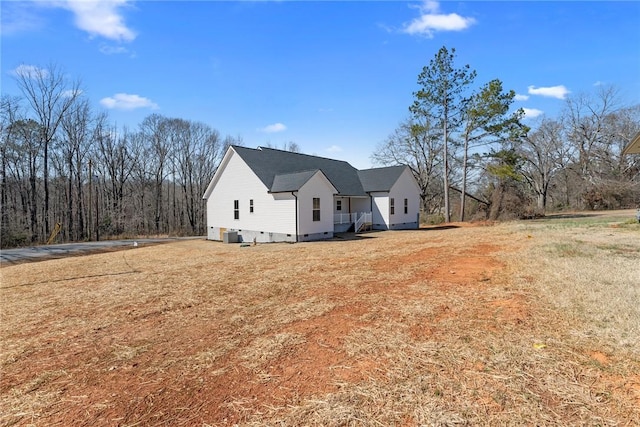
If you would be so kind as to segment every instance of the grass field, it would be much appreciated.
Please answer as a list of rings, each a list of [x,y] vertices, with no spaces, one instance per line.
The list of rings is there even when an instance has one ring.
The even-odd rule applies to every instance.
[[[296,244],[267,244],[248,247],[196,240],[0,268],[0,425],[67,426],[71,425],[166,426],[279,425],[373,426],[462,425],[638,425],[640,408],[640,226],[632,221],[634,211],[557,216],[535,221],[434,227],[413,231],[367,233],[359,238]]]

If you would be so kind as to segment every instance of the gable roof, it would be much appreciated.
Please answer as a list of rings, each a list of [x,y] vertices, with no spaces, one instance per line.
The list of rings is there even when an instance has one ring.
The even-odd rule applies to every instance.
[[[300,187],[291,189],[294,182],[304,184],[305,173],[320,170],[333,185],[340,195],[351,196],[367,196],[359,179],[357,170],[347,162],[303,154],[262,147],[255,149],[237,146],[232,146],[233,150],[239,155],[271,192],[282,191],[286,184],[287,191],[295,191]],[[311,175],[306,177],[307,181]]]
[[[276,175],[274,178],[273,184],[270,190],[271,193],[298,191],[309,180],[318,173],[323,173],[320,169],[287,174]]]
[[[406,168],[404,165],[394,166],[357,171],[365,192],[387,192],[391,190],[391,188],[399,178]]]
[[[389,191],[399,178],[407,166],[394,166],[370,169],[360,171],[351,166],[348,162],[286,151],[261,147],[254,149],[233,145],[229,148],[203,196],[204,199],[208,198],[216,183],[221,171],[229,160],[232,153],[238,154],[241,158],[262,182],[269,191],[273,193],[297,191],[318,172],[322,173],[335,189],[337,194],[342,196],[361,197],[367,196],[369,192],[378,191],[382,192]]]

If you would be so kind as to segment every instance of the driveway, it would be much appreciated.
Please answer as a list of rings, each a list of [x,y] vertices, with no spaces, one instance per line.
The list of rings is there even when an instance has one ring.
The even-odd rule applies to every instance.
[[[194,236],[196,237],[162,238],[130,239],[126,240],[109,240],[93,242],[85,242],[36,246],[2,250],[0,252],[0,264],[5,265],[23,263],[70,256],[76,256],[105,251],[122,250],[143,246],[166,243],[179,240],[200,239],[205,239],[205,236]]]

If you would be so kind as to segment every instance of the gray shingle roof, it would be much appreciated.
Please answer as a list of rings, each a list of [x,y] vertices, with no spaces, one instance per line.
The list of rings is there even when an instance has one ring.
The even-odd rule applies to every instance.
[[[239,146],[232,146],[236,152],[254,172],[270,191],[274,191],[274,180],[277,175],[286,175],[317,170],[321,170],[338,191],[339,194],[347,196],[366,196],[361,184],[356,169],[347,162],[268,148],[253,149]],[[282,185],[277,181],[278,186]]]
[[[300,189],[309,179],[319,171],[318,169],[314,170],[287,174],[275,175],[270,191],[275,193],[280,192],[287,192],[296,191]]]
[[[262,147],[254,149],[238,146],[232,146],[233,150],[239,155],[271,192],[281,192],[296,191],[306,183],[319,169],[325,175],[342,196],[366,196],[368,191],[389,191],[407,166],[395,166],[358,171],[347,162],[343,161],[280,150]]]
[[[365,192],[381,192],[390,191],[392,187],[406,168],[406,166],[403,165],[399,166],[394,166],[357,171]]]

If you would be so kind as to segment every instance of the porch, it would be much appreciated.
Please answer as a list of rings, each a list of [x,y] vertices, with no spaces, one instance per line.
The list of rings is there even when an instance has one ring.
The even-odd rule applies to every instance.
[[[367,230],[371,230],[372,224],[372,212],[354,212],[350,213],[334,213],[334,232],[343,232],[350,231],[359,232]]]

